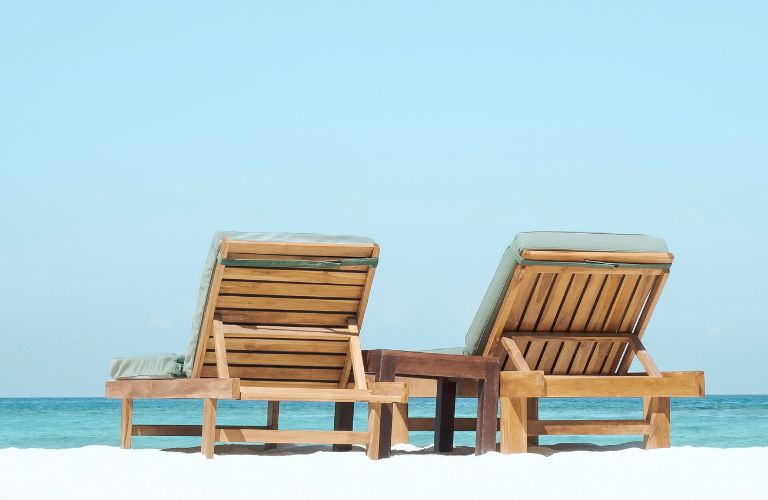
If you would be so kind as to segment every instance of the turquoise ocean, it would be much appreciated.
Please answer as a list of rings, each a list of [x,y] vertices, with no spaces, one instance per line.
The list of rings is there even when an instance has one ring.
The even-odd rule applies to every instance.
[[[68,448],[95,445],[118,446],[120,401],[100,398],[0,398],[0,448]],[[672,399],[672,446],[741,447],[768,446],[768,395],[750,396],[709,396],[702,398]],[[540,417],[544,419],[628,419],[639,418],[642,412],[641,399],[548,399],[541,402]],[[134,423],[200,424],[203,404],[195,400],[137,400],[134,407]],[[331,429],[333,420],[333,405],[324,403],[282,403],[280,414],[280,428]],[[263,425],[266,420],[266,402],[219,401],[218,423],[226,425]],[[199,446],[200,439],[165,437],[135,437],[133,443],[135,448],[170,448]],[[554,436],[541,438],[542,445],[562,442],[587,442],[599,444],[616,444],[639,440],[636,436]],[[410,415],[416,417],[434,416],[434,399],[417,399],[410,400]],[[476,400],[458,399],[456,416],[471,417],[476,414]],[[427,432],[412,432],[410,442],[421,447],[432,443],[432,434]],[[355,413],[355,427],[364,429],[366,424],[366,407],[358,404]],[[455,442],[457,446],[474,444],[474,432],[457,432]]]

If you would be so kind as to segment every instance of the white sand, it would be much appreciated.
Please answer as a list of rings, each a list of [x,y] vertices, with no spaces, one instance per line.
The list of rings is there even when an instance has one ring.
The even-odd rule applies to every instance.
[[[400,454],[378,462],[369,460],[360,452],[337,453],[327,452],[278,454],[274,456],[254,455],[221,455],[208,461],[198,454],[143,450],[122,450],[102,445],[61,450],[27,449],[0,449],[0,499],[70,498],[166,500],[203,498],[227,500],[245,498],[360,498],[369,499],[436,498],[491,499],[535,497],[540,498],[641,498],[645,500],[663,498],[768,498],[768,448],[722,449],[682,447],[662,450],[568,451],[546,456],[540,454],[465,456],[426,455],[418,452]]]

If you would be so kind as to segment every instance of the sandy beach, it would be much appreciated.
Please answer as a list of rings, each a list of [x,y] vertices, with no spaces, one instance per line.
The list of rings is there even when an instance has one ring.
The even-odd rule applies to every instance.
[[[0,449],[0,476],[4,499],[110,498],[117,499],[220,498],[233,499],[262,497],[289,498],[337,498],[355,495],[366,498],[523,498],[529,495],[544,498],[761,498],[768,497],[768,479],[763,471],[768,459],[768,447],[731,449],[681,447],[648,451],[637,449],[618,449],[606,451],[567,451],[554,453],[540,449],[538,453],[505,456],[494,452],[481,456],[448,456],[427,454],[415,447],[409,447],[387,460],[371,461],[358,452],[336,453],[307,448],[298,453],[277,452],[277,456],[226,454],[226,449],[213,460],[207,460],[197,453],[178,453],[155,450],[124,450],[103,445],[60,450],[36,449]]]

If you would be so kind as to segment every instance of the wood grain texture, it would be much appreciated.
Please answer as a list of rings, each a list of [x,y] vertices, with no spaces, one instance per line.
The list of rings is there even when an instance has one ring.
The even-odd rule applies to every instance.
[[[366,452],[368,458],[376,460],[380,458],[380,444],[381,422],[381,415],[382,405],[379,403],[370,403],[368,406],[368,430]]]
[[[501,384],[500,394],[512,397],[647,397],[655,396],[664,397],[699,397],[704,395],[704,372],[662,372],[661,377],[653,377],[645,375],[608,376],[572,375],[545,375],[539,371],[523,372],[505,372],[500,374]]]
[[[303,353],[259,352],[255,353],[247,352],[233,352],[229,351],[227,355],[228,362],[233,365],[281,366],[294,367],[307,367],[340,368],[344,365],[345,356],[341,354],[313,354]],[[208,352],[205,359],[205,364],[216,364],[216,358],[215,353]]]
[[[163,380],[127,380],[107,381],[106,386],[106,398],[115,399],[163,398],[186,399],[200,399],[204,398],[227,399],[238,399],[240,392],[240,384],[238,379],[222,379],[213,378],[209,379],[185,379]]]
[[[358,312],[354,319],[356,324],[358,333],[362,328],[363,322],[367,308],[368,301],[374,278],[376,269],[371,267],[368,271],[361,296]],[[372,257],[377,258],[379,257],[380,249],[378,245],[376,244],[373,249],[372,253]]]
[[[633,331],[638,339],[642,339],[658,300],[668,278],[668,273],[665,273],[655,280],[642,312]],[[633,357],[632,351],[627,349],[617,371],[620,374],[626,374],[630,368]]]
[[[247,365],[249,366],[231,365],[229,369],[230,376],[240,379],[267,380],[289,380],[315,382],[321,382],[338,383],[341,371],[340,367],[338,368],[322,368],[289,366],[285,367],[259,366]],[[217,372],[215,365],[205,365],[202,374],[203,377],[216,377]]]
[[[253,354],[264,353],[299,353],[332,354],[343,355],[348,351],[347,340],[297,340],[288,335],[286,339],[256,338],[238,338],[225,335],[225,343],[226,349],[229,353],[254,351]],[[214,349],[214,344],[210,340],[208,348],[209,352]]]
[[[217,399],[205,398],[203,401],[203,414],[201,451],[207,459],[212,459],[214,455],[214,449],[216,437],[216,411]]]
[[[502,338],[501,342],[508,356],[509,361],[514,369],[520,371],[531,371],[531,370],[517,343],[509,338]]]
[[[268,387],[241,387],[241,399],[245,400],[288,401],[303,401],[310,402],[314,401],[341,402],[356,402],[407,403],[407,392],[404,385],[396,382],[390,383],[375,383],[373,390],[308,388]]]
[[[550,250],[523,250],[522,257],[528,260],[571,262],[581,263],[590,261],[595,262],[625,263],[642,264],[671,264],[674,258],[673,254],[665,252],[617,252]]]
[[[241,253],[269,255],[303,256],[359,258],[371,257],[374,244],[350,244],[328,243],[272,242],[230,240],[230,251],[234,253]]]
[[[368,272],[346,271],[297,270],[277,269],[267,269],[227,267],[223,273],[223,279],[234,280],[298,283],[340,285],[355,285],[362,286],[366,284]]]
[[[216,441],[221,442],[244,442],[281,443],[291,443],[298,444],[309,443],[332,444],[366,444],[368,440],[368,432],[339,431],[323,430],[278,430],[260,429],[252,427],[248,428],[242,427],[238,428],[219,428],[216,433]]]
[[[670,418],[670,401],[669,397],[652,397],[648,398],[644,398],[644,411],[645,419],[648,425],[648,433],[644,440],[644,449],[669,448],[671,443],[670,434],[671,429]]]
[[[528,434],[537,436],[544,435],[644,435],[648,433],[649,426],[645,420],[528,420]]]
[[[363,286],[346,285],[313,284],[264,282],[248,281],[224,280],[220,287],[220,293],[231,295],[258,296],[275,296],[338,299],[360,299],[364,289]]]
[[[215,311],[215,305],[224,270],[224,266],[216,265],[214,269],[201,323],[199,338],[192,370],[192,378],[199,378],[201,373],[203,364],[202,359],[204,355],[205,348],[212,333],[212,324]],[[227,247],[226,240],[221,242],[220,253],[221,257],[226,257]]]
[[[365,369],[360,346],[359,337],[351,337],[349,341],[349,356],[351,359],[353,377],[354,381],[355,389],[360,390],[367,390],[367,383],[365,375]]]
[[[334,326],[341,327],[347,325],[347,320],[352,317],[351,313],[298,312],[259,310],[218,309],[223,321],[227,323],[242,324],[265,325],[283,325],[298,326],[302,325],[311,326]]]
[[[501,333],[504,329],[513,308],[518,297],[521,293],[522,285],[528,280],[533,278],[530,274],[526,274],[523,266],[517,266],[514,271],[508,285],[507,292],[504,297],[490,332],[489,337],[484,346],[481,346],[483,356],[493,356],[497,351],[500,341]]]
[[[501,434],[500,451],[502,454],[519,453],[527,452],[527,398],[502,396],[499,401],[500,403],[500,428]]]
[[[133,423],[133,400],[129,398],[123,398],[121,402],[121,424],[120,447],[124,449],[131,449],[131,437],[133,433],[132,427]]]
[[[214,319],[213,325],[214,361],[216,365],[218,378],[226,379],[230,378],[229,374],[227,354],[222,323],[219,319]]]
[[[340,299],[305,298],[281,297],[242,296],[221,295],[218,299],[217,307],[221,308],[255,310],[286,311],[337,312],[356,312],[360,303],[356,300]]]

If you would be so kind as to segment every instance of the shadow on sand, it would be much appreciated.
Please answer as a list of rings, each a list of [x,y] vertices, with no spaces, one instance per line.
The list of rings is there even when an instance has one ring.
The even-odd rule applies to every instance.
[[[328,445],[279,445],[275,448],[265,449],[265,445],[243,444],[227,444],[215,446],[215,455],[237,455],[280,456],[305,455],[321,452],[332,452],[332,447]],[[531,446],[528,452],[540,455],[547,456],[562,452],[577,451],[603,452],[637,448],[642,448],[642,442],[629,442],[615,445],[599,445],[584,443],[567,443],[545,446]],[[421,448],[411,445],[396,445],[392,451],[392,456],[423,455],[430,455],[435,453],[432,445]],[[466,446],[456,446],[453,451],[439,454],[453,456],[466,456],[474,454],[474,448]],[[200,453],[200,447],[185,447],[183,448],[168,448],[161,451],[188,453]],[[338,453],[357,453],[364,454],[365,450],[363,446],[353,446],[351,451]]]

